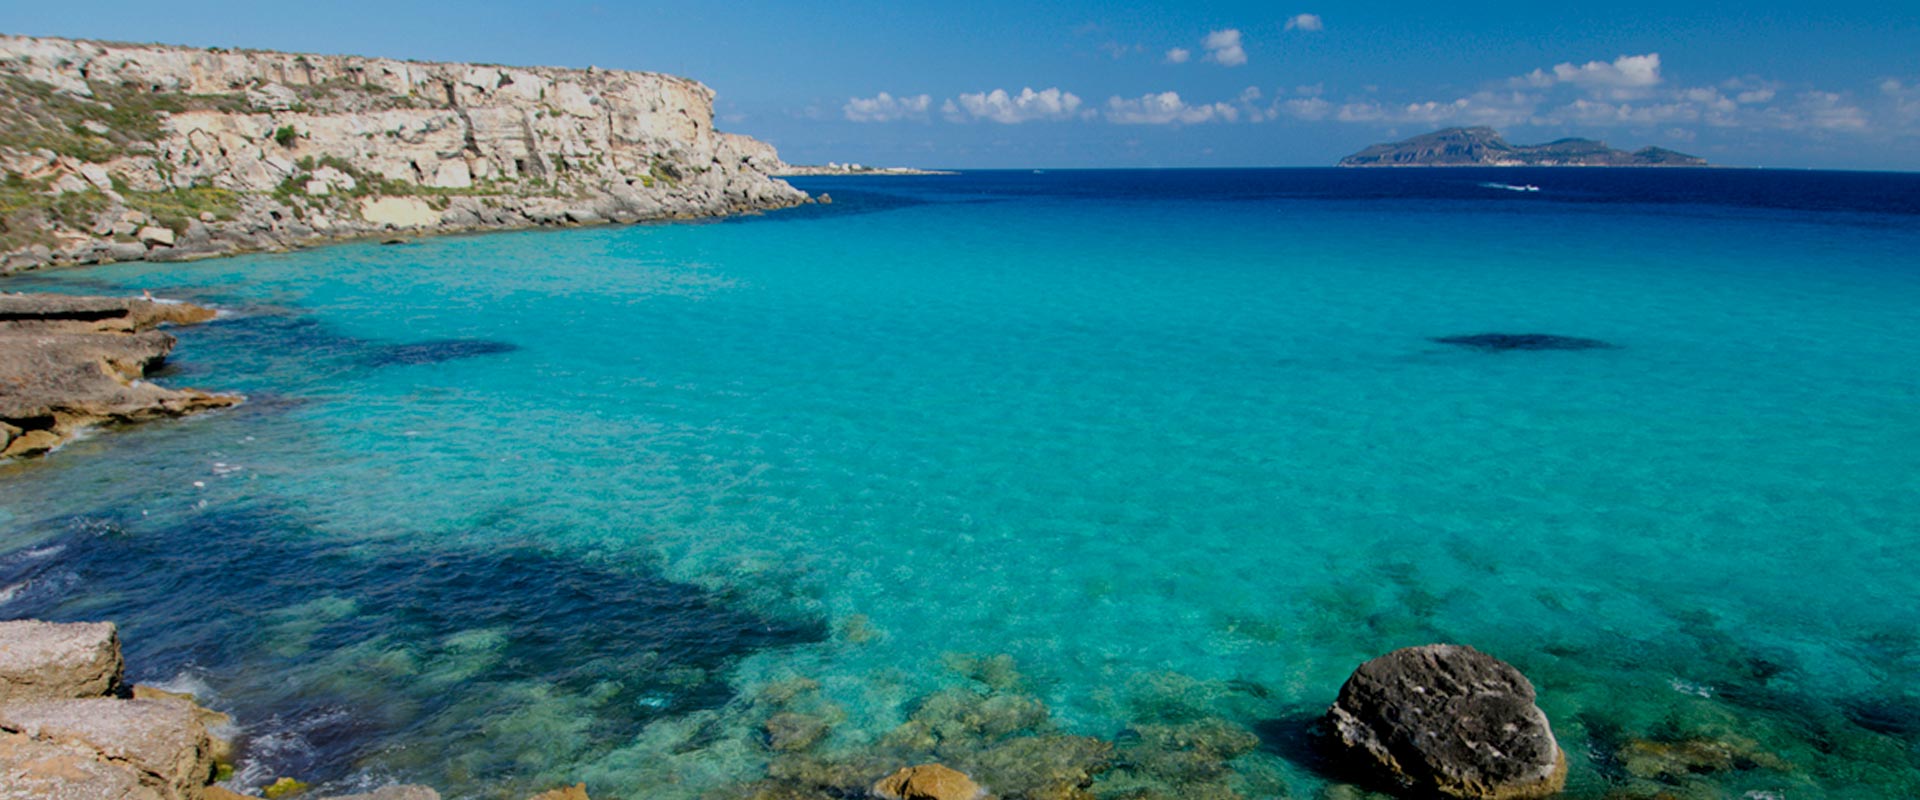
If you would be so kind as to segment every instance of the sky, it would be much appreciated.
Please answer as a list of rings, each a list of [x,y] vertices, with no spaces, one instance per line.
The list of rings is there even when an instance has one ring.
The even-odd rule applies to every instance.
[[[1322,0],[1217,3],[1015,2],[568,2],[333,0],[315,3],[0,0],[0,32],[440,60],[647,70],[690,76],[716,89],[719,128],[767,139],[792,163],[844,162],[954,168],[1324,166],[1369,144],[1457,125],[1492,125],[1518,144],[1578,135],[1630,149],[1652,144],[1701,155],[1718,164],[1764,167],[1920,170],[1920,2],[1743,2],[1739,3],[1341,2]]]

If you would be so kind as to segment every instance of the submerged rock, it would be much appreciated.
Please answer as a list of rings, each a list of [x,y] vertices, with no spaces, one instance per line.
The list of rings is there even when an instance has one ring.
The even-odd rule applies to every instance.
[[[811,748],[829,733],[830,727],[826,720],[811,716],[792,712],[781,712],[771,716],[764,724],[768,745],[772,750],[785,752],[802,751]]]
[[[393,785],[380,788],[370,792],[350,795],[322,798],[318,800],[441,800],[438,792],[428,787],[416,785]],[[558,795],[566,800],[586,800],[583,788],[579,795]],[[531,800],[552,800],[546,793]]]
[[[1346,682],[1328,716],[1338,746],[1371,777],[1405,790],[1461,798],[1515,799],[1548,797],[1564,787],[1568,765],[1544,714],[1535,704],[1535,688],[1516,668],[1470,647],[1438,644],[1399,650],[1362,664]]]
[[[982,788],[963,773],[936,763],[903,768],[876,783],[871,791],[875,796],[889,800],[975,800],[986,793]]]
[[[1483,333],[1433,338],[1434,342],[1491,352],[1512,351],[1570,350],[1613,349],[1618,346],[1600,340],[1538,333],[1519,334],[1497,333]]]
[[[1743,737],[1730,736],[1721,738],[1693,738],[1676,741],[1634,740],[1622,747],[1616,757],[1627,773],[1637,778],[1654,780],[1669,784],[1675,784],[1695,776],[1760,769],[1784,772],[1789,767],[1782,759],[1760,748],[1757,742]]]

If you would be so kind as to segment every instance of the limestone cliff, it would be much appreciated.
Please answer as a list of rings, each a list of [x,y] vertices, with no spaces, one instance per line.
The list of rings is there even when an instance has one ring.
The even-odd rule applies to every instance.
[[[713,128],[713,91],[695,81],[656,73],[400,61],[391,59],[109,43],[0,35],[0,272],[49,264],[192,257],[291,246],[399,229],[454,230],[707,216],[795,205],[807,196],[770,176],[784,167],[771,145]]]

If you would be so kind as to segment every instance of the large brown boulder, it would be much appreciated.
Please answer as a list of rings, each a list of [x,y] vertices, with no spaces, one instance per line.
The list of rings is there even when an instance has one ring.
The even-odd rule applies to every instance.
[[[121,689],[124,667],[116,627],[111,623],[55,623],[27,620],[0,622],[0,705],[19,700],[89,698],[109,695]]]
[[[82,755],[91,754],[98,761],[132,770],[138,782],[164,800],[201,800],[214,768],[208,733],[188,705],[138,699],[95,698],[21,701],[0,705],[0,732],[25,735],[33,740]]]
[[[1412,793],[1494,800],[1519,800],[1551,796],[1564,788],[1567,762],[1553,735],[1546,715],[1535,703],[1535,688],[1516,668],[1470,647],[1439,644],[1398,650],[1363,664],[1348,678],[1328,716],[1338,746],[1374,780]]]

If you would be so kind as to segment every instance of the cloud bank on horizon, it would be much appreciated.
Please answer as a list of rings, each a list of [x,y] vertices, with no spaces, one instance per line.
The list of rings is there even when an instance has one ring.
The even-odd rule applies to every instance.
[[[1864,132],[1875,128],[1876,120],[1910,130],[1920,118],[1920,81],[1882,80],[1879,112],[1848,93],[1810,89],[1789,90],[1784,83],[1746,75],[1700,85],[1672,85],[1663,77],[1660,53],[1647,53],[1579,64],[1567,62],[1486,83],[1485,88],[1456,97],[1392,103],[1361,97],[1335,102],[1323,97],[1324,86],[1278,88],[1270,101],[1258,86],[1249,86],[1232,99],[1193,104],[1171,90],[1108,98],[1102,113],[1081,109],[1081,97],[1059,88],[1007,90],[998,88],[960,95],[941,104],[943,118],[956,124],[983,120],[1007,124],[1037,121],[1102,120],[1112,124],[1183,125],[1283,120],[1391,125],[1581,126],[1600,127],[1667,125],[1672,138],[1691,139],[1686,128],[1697,125],[1778,130]],[[930,95],[895,96],[883,91],[870,98],[850,98],[842,109],[845,119],[855,122],[929,121]],[[1233,67],[1247,62],[1236,30],[1210,33],[1208,59]],[[1165,56],[1169,63],[1186,63],[1190,52],[1176,47]]]
[[[1870,91],[1815,86],[1749,74],[1671,79],[1660,52],[1613,54],[1611,58],[1570,59],[1517,74],[1487,74],[1470,90],[1389,101],[1379,86],[1355,87],[1335,97],[1324,84],[1270,88],[1254,82],[1229,97],[1193,97],[1166,83],[1131,94],[1110,94],[1104,103],[1086,102],[1067,88],[985,88],[943,100],[940,115],[927,114],[932,97],[925,93],[900,97],[885,92],[848,99],[841,111],[849,122],[992,123],[1065,122],[1135,126],[1182,126],[1287,122],[1314,125],[1359,125],[1410,134],[1408,127],[1471,126],[1600,129],[1633,129],[1679,143],[1692,142],[1703,130],[1771,132],[1807,136],[1851,135],[1920,136],[1920,79],[1881,77]],[[1193,64],[1245,69],[1257,59],[1248,49],[1254,42],[1242,28],[1223,27],[1159,50],[1143,44],[1102,46],[1118,53],[1160,53],[1156,61],[1168,69]],[[1264,42],[1283,49],[1285,37],[1330,35],[1330,25],[1318,14],[1299,12],[1273,27]]]

